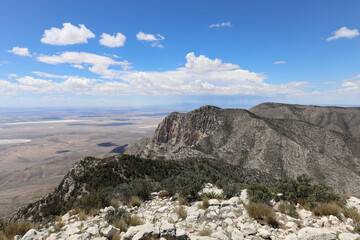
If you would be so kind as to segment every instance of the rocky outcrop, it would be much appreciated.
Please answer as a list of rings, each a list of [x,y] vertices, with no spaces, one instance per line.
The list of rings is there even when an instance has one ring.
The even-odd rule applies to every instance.
[[[126,153],[148,158],[173,159],[180,159],[190,157],[204,157],[222,160],[235,165],[239,165],[247,169],[257,169],[270,174],[276,178],[286,176],[293,178],[301,174],[306,174],[312,177],[316,182],[325,183],[340,193],[360,194],[360,139],[356,137],[356,122],[360,119],[353,119],[354,125],[351,136],[342,132],[330,130],[330,125],[323,126],[302,120],[288,119],[276,119],[263,117],[243,109],[225,109],[209,106],[205,106],[187,113],[172,113],[161,122],[152,138],[145,139],[127,149]]]

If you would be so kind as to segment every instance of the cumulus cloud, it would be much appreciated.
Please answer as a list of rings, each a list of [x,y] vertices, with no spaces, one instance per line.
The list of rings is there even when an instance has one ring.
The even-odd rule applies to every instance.
[[[119,47],[124,46],[126,40],[126,36],[125,36],[121,33],[117,33],[117,34],[113,36],[109,34],[105,33],[104,32],[101,36],[101,38],[99,41],[101,45],[113,48],[115,47]]]
[[[224,27],[230,27],[231,25],[230,21],[226,21],[228,22],[223,22],[215,24],[213,24],[209,25],[209,28],[213,28]]]
[[[143,41],[152,42],[151,45],[152,47],[156,47],[163,48],[163,45],[159,42],[165,39],[165,37],[159,34],[158,33],[156,37],[154,34],[149,34],[142,32],[138,32],[136,36],[138,40]]]
[[[55,55],[41,55],[37,57],[38,61],[54,65],[63,63],[67,63],[74,67],[79,68],[83,67],[81,64],[89,65],[89,70],[93,72],[101,75],[105,78],[115,78],[119,76],[119,75],[123,71],[107,69],[111,66],[121,66],[123,70],[127,70],[131,69],[131,63],[125,60],[123,61],[116,61],[109,57],[85,52],[72,52],[68,51]]]
[[[53,27],[50,29],[44,31],[43,38],[41,38],[41,42],[46,44],[55,45],[70,45],[83,43],[87,43],[89,38],[95,38],[95,34],[93,33],[82,24],[79,24],[79,28],[75,26],[70,23],[64,23],[63,28],[59,28]]]
[[[277,61],[273,62],[273,64],[285,64],[287,62],[285,61]]]
[[[40,72],[32,72],[41,77],[50,78],[50,80],[40,79],[27,76],[17,79],[16,83],[8,81],[0,81],[0,94],[23,93],[44,93],[48,94],[57,93],[61,94],[65,93],[82,94],[129,95],[133,94],[154,96],[159,95],[253,95],[262,96],[285,95],[297,95],[302,93],[302,89],[307,86],[308,82],[292,82],[285,84],[269,84],[265,82],[266,77],[265,75],[241,69],[239,65],[224,62],[220,59],[211,59],[203,55],[196,56],[192,51],[186,55],[186,62],[184,66],[171,71],[166,71],[160,72],[154,71],[150,72],[136,71],[116,70],[107,68],[106,65],[112,63],[96,64],[100,61],[86,61],[82,59],[81,62],[90,62],[94,65],[89,70],[100,75],[101,77],[115,80],[106,80],[92,79],[74,76],[61,76]],[[55,61],[51,60],[50,63],[59,62],[69,62],[69,59],[60,57],[60,61],[57,57]],[[62,80],[52,81],[51,78]],[[70,58],[73,63],[76,58]]]
[[[8,52],[16,55],[23,56],[31,56],[30,52],[29,52],[28,48],[26,48],[16,47],[18,46],[14,47],[10,50],[8,50]]]
[[[331,33],[334,34],[331,37],[327,38],[327,41],[330,41],[335,40],[341,38],[346,38],[351,39],[356,37],[359,36],[359,31],[356,29],[349,29],[346,27],[341,27],[341,28]]]

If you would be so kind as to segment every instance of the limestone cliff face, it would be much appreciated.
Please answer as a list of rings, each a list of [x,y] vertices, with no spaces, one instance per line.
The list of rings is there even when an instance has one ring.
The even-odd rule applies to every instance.
[[[294,177],[304,173],[313,177],[315,181],[325,183],[331,186],[338,192],[356,194],[360,194],[360,139],[356,138],[349,134],[333,131],[325,127],[304,121],[292,119],[276,119],[261,117],[249,111],[241,109],[225,109],[209,106],[205,106],[187,113],[173,113],[166,117],[159,125],[155,133],[154,137],[143,140],[127,149],[126,153],[148,158],[175,159],[180,159],[188,157],[204,157],[218,159],[221,165],[221,160],[250,169],[257,169],[269,173],[275,177],[289,176]]]

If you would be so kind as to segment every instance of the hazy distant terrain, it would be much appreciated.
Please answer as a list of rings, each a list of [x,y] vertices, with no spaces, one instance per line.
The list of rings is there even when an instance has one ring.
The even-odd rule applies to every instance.
[[[87,156],[103,157],[122,152],[126,145],[146,136],[152,136],[157,125],[168,112],[161,111],[101,110],[93,109],[49,110],[45,109],[27,110],[6,110],[2,109],[0,115],[0,216],[7,217],[20,206],[32,202],[51,190],[74,163]]]

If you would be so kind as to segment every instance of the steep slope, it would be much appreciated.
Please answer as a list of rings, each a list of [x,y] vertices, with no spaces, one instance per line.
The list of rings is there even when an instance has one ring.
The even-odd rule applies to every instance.
[[[323,127],[327,129],[336,131],[348,134],[354,137],[360,137],[360,108],[350,107],[330,107],[310,106],[289,104],[275,103],[263,103],[248,109],[257,115],[264,117],[270,118],[283,119],[292,119],[305,121],[310,123],[316,125]]]
[[[126,153],[148,158],[173,159],[181,159],[187,157],[205,157],[223,160],[234,165],[239,165],[247,169],[257,169],[268,173],[277,178],[284,176],[295,177],[301,174],[309,174],[315,181],[325,183],[334,188],[337,192],[344,193],[360,194],[360,143],[358,139],[345,134],[333,131],[302,121],[290,119],[271,119],[258,116],[246,110],[240,109],[225,109],[209,106],[205,106],[185,114],[173,113],[166,117],[159,125],[155,133],[154,137],[143,140],[127,149]]]

